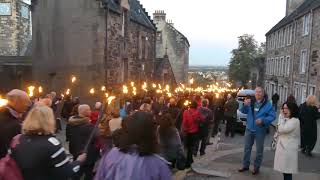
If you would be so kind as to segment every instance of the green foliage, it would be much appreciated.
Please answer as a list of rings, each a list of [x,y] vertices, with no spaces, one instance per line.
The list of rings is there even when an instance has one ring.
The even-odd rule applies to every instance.
[[[251,67],[256,64],[256,60],[261,59],[259,60],[264,59],[265,55],[265,45],[263,44],[262,43],[259,47],[256,42],[253,35],[252,35],[245,34],[239,37],[238,38],[238,42],[239,44],[237,49],[232,50],[232,56],[229,65],[229,77],[230,81],[238,83],[242,84],[240,85],[242,86],[246,86],[250,78],[250,67]]]

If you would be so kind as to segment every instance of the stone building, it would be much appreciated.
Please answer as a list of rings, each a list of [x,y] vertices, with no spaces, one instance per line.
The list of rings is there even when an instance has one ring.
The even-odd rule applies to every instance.
[[[319,60],[320,50],[320,0],[287,0],[287,12],[285,17],[266,34],[267,42],[266,78],[265,84],[267,92],[270,96],[276,92],[280,95],[281,102],[285,101],[288,95],[294,95],[298,104],[303,103],[308,95],[315,95],[320,98],[320,80],[318,75],[320,58]]]
[[[0,82],[11,82],[9,83],[0,83],[0,92],[6,92],[11,89],[15,88],[19,88],[23,89],[27,84],[31,82],[31,27],[30,4],[30,0],[0,0]]]
[[[77,76],[79,80],[79,84],[72,89],[74,95],[83,95],[88,94],[90,88],[98,88],[105,84],[109,90],[120,90],[120,85],[129,81],[152,80],[154,75],[155,47],[156,27],[146,11],[139,2],[138,0],[73,0],[32,0],[33,28],[33,70],[34,78],[41,83],[46,85],[51,89],[62,90],[70,87],[70,79],[71,75]]]
[[[176,82],[179,83],[187,82],[188,78],[189,56],[189,49],[190,45],[188,39],[180,32],[176,29],[171,21],[167,22],[166,15],[164,11],[156,11],[153,15],[153,20],[157,26],[156,49],[156,55],[157,59],[161,59],[166,55],[168,56]]]

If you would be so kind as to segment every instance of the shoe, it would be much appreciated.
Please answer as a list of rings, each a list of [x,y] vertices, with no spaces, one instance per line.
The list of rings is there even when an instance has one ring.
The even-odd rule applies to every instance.
[[[254,168],[254,171],[253,169],[252,175],[258,175],[260,173],[259,168]]]
[[[239,168],[238,172],[245,172],[249,170],[249,168],[246,168],[244,167],[240,169]]]
[[[201,156],[205,155],[206,153],[205,152],[201,152],[200,155]]]
[[[212,145],[213,143],[212,142],[208,142],[208,143],[205,144],[207,145]]]
[[[301,152],[302,154],[306,154],[306,149],[302,149]]]
[[[306,152],[306,155],[309,157],[313,157],[312,153],[310,152]]]

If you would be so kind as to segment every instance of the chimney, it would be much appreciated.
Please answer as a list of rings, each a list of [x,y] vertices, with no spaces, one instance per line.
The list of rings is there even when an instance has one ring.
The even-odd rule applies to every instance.
[[[306,1],[307,0],[287,0],[286,11],[286,16],[290,15],[293,11],[297,9],[302,3]]]
[[[174,27],[174,24],[172,20],[168,20],[167,23],[172,26]]]
[[[153,20],[156,22],[162,21],[166,21],[166,13],[162,10],[156,10],[154,14],[153,12]]]

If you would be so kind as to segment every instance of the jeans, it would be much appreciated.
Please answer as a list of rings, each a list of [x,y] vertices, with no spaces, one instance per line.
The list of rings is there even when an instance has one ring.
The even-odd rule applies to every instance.
[[[292,180],[292,174],[285,174],[284,172],[283,177],[284,175],[284,180]]]
[[[261,165],[263,159],[264,143],[266,132],[266,130],[264,130],[257,132],[253,132],[247,129],[246,128],[245,137],[245,145],[244,150],[243,167],[245,168],[249,168],[250,164],[250,162],[252,147],[254,143],[255,140],[256,142],[256,158],[254,163],[254,167],[255,169],[259,169]]]

